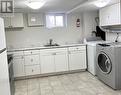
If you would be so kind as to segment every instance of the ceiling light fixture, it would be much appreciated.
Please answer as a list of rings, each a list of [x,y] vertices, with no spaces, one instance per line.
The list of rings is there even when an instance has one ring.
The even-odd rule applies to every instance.
[[[33,9],[39,9],[44,6],[45,2],[46,4],[45,0],[35,1],[37,0],[34,1],[30,0],[25,3],[28,7],[29,7]]]
[[[94,0],[94,5],[98,7],[103,7],[107,5],[111,0],[96,0],[95,2]]]

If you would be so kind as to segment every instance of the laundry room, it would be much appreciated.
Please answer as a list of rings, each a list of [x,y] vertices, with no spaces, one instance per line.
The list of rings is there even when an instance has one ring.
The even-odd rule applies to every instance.
[[[0,90],[0,95],[121,95],[121,31],[121,0],[0,0]]]

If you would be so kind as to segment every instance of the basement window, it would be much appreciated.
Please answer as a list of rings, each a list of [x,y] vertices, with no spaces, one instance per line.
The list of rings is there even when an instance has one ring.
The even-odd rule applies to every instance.
[[[47,14],[46,17],[46,27],[49,28],[60,27],[64,27],[65,25],[65,14],[55,13],[51,14]]]

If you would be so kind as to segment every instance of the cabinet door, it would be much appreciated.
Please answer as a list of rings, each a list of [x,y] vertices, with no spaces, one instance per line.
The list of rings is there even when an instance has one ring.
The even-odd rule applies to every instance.
[[[109,25],[117,25],[121,24],[121,23],[120,20],[121,22],[120,17],[121,19],[120,15],[121,17],[121,12],[120,7],[121,9],[120,4],[121,3],[116,3],[118,4],[111,5],[109,8],[109,13],[110,11],[109,16]]]
[[[100,20],[100,26],[106,26],[117,25],[121,24],[121,7],[120,3],[117,3],[103,8],[102,9],[101,8],[99,12]]]
[[[66,52],[58,52],[60,53],[55,53],[55,57],[54,55],[55,60],[55,64],[56,72],[64,71],[68,71],[68,56]]]
[[[105,8],[100,9],[99,13],[100,17],[100,26],[107,26],[109,23],[109,7],[105,7]]]
[[[13,59],[13,66],[14,72],[14,76],[17,77],[25,76],[25,71],[24,64],[24,60],[22,56],[21,57],[17,57]]]
[[[37,55],[29,55],[25,56],[25,65],[39,65],[40,63],[39,57],[40,59],[39,54]]]
[[[46,53],[44,55],[44,51],[42,55],[41,53],[41,73],[50,73],[55,72],[55,67],[54,60],[54,56],[52,54]]]
[[[34,14],[30,13],[32,14],[28,14],[28,26],[43,26],[44,24],[44,15],[42,14]]]
[[[11,26],[13,27],[17,27],[15,28],[20,27],[24,27],[23,20],[23,14],[21,13],[15,13],[13,17],[11,17]]]
[[[69,53],[69,66],[70,70],[77,70],[82,69],[86,69],[86,51],[73,51]]]
[[[11,18],[10,17],[6,17],[5,19],[4,17],[4,24],[5,28],[10,28],[11,26]]]

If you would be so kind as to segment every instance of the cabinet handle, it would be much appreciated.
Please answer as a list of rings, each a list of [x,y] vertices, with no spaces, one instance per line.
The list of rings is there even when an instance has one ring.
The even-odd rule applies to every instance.
[[[34,71],[32,68],[32,73]]]
[[[51,54],[54,55],[56,55],[56,53]]]
[[[72,52],[68,51],[69,54],[72,54],[70,53]]]
[[[32,55],[32,52],[31,53]]]
[[[31,59],[31,62],[33,62],[33,59]]]
[[[12,28],[12,26],[9,26],[9,28]]]
[[[25,57],[22,56],[21,58],[23,59]]]

